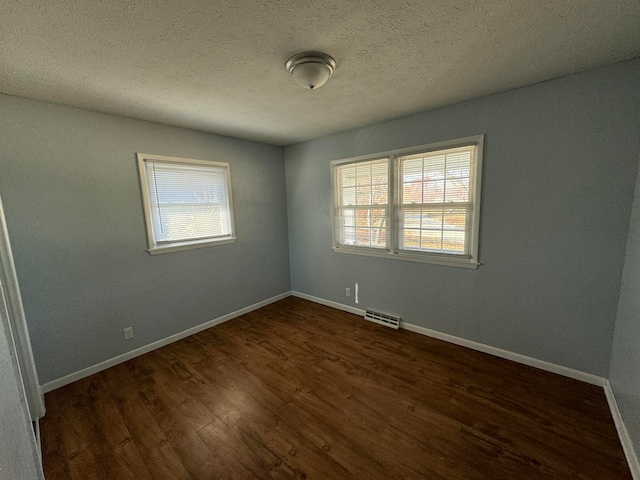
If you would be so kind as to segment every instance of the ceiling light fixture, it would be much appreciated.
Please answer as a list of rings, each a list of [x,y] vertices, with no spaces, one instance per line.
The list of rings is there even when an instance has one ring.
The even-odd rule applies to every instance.
[[[308,89],[317,89],[326,83],[336,68],[336,63],[333,58],[323,53],[317,52],[303,52],[293,56],[287,61],[286,66],[287,70],[297,83]]]

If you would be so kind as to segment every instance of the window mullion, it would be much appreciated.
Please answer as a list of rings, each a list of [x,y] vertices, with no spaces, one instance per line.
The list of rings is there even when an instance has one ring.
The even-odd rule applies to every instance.
[[[334,213],[334,219],[336,218],[343,219],[344,215],[344,205],[342,205],[342,190],[343,188],[341,179],[336,170],[333,172],[334,178],[333,180],[336,186],[334,193],[333,205]],[[333,244],[344,243],[344,227],[341,223],[339,229],[335,222],[332,226],[333,232]]]
[[[389,169],[388,178],[388,210],[389,228],[387,234],[388,234],[389,250],[392,254],[396,252],[397,248],[398,236],[397,225],[399,224],[397,216],[399,201],[396,179],[401,177],[400,175],[396,176],[397,155],[390,155],[388,165]]]

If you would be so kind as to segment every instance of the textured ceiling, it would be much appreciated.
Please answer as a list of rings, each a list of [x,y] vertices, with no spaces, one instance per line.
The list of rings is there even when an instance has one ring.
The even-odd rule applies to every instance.
[[[209,1],[201,0],[0,0],[0,92],[281,145],[289,144],[493,93],[640,56],[640,0],[229,0]],[[337,70],[325,86],[315,91],[303,90],[288,75],[283,65],[292,54],[307,50],[319,50],[336,58]]]

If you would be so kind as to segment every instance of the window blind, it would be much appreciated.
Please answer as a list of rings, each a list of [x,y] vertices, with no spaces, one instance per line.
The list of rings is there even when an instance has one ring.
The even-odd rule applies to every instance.
[[[389,158],[347,164],[338,166],[334,170],[334,177],[336,197],[336,209],[335,236],[338,244],[383,249],[389,249],[388,227],[389,215]]]
[[[148,196],[154,238],[156,245],[228,237],[232,237],[232,225],[229,196],[227,185],[227,168],[223,166],[155,161],[146,159],[145,166]]]
[[[418,251],[463,255],[469,255],[470,242],[469,238],[474,212],[473,198],[476,146],[473,145],[399,157],[400,208],[399,217],[399,250]]]

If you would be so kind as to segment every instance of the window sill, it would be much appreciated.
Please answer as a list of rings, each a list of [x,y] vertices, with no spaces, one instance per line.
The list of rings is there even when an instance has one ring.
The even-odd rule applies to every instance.
[[[452,255],[424,254],[420,253],[392,252],[388,250],[380,250],[363,248],[341,247],[333,247],[332,249],[335,253],[350,254],[396,260],[406,261],[420,263],[424,263],[468,269],[477,269],[480,264],[474,260],[467,257],[460,258]]]
[[[207,240],[187,242],[170,244],[165,246],[155,246],[147,250],[150,255],[156,255],[201,248],[220,245],[235,243],[237,238],[233,237],[225,237],[224,239],[216,240]]]

